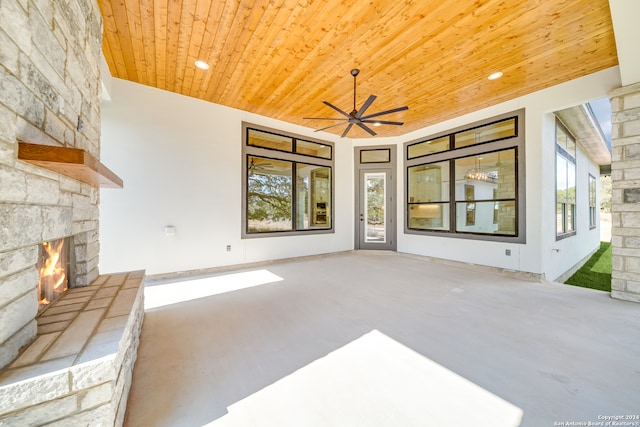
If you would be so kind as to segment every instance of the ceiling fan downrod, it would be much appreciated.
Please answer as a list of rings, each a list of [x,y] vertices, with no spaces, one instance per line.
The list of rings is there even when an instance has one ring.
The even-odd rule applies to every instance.
[[[353,109],[350,115],[354,117],[357,113],[356,104],[356,86],[357,88],[356,82],[357,76],[361,70],[357,69],[352,69],[350,73],[353,77],[353,88],[354,86],[353,93]]]

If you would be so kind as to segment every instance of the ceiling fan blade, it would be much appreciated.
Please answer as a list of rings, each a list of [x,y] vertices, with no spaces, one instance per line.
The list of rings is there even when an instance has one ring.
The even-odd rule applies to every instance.
[[[385,121],[377,120],[373,119],[375,120],[362,120],[363,123],[381,124],[388,125],[392,125],[401,126],[405,123],[403,122],[389,121]]]
[[[303,117],[303,119],[308,120],[338,120],[345,121],[349,119],[343,118],[331,118],[313,117]]]
[[[326,101],[323,101],[323,103],[336,111],[340,113],[348,118],[351,118],[351,116],[342,110]]]
[[[399,107],[394,109],[388,110],[373,114],[363,117],[360,118],[364,120],[379,116],[393,113],[401,111],[408,110],[408,106],[402,106],[404,107]]]
[[[332,128],[334,127],[343,125],[345,123],[338,123],[336,124],[335,124],[325,127],[315,130],[315,132],[321,131],[327,129]]]
[[[363,105],[357,112],[355,115],[356,118],[360,118],[369,107],[372,103],[377,97],[374,95],[370,95],[366,102]]]
[[[341,138],[345,137],[348,133],[351,128],[352,128],[353,124],[354,123],[349,123],[347,127],[343,133],[342,132]]]
[[[376,133],[364,124],[362,122],[358,121],[356,124],[367,132],[372,136],[375,136],[376,134]]]

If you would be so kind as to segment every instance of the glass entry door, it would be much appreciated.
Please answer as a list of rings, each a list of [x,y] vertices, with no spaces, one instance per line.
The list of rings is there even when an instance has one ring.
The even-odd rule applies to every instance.
[[[364,169],[359,171],[359,199],[356,210],[357,228],[356,234],[358,235],[356,245],[357,249],[396,250],[393,196],[392,169]]]
[[[396,250],[396,219],[395,184],[393,178],[395,174],[395,146],[367,146],[365,147],[355,147],[355,192],[356,196],[355,211],[355,249],[390,250]]]
[[[362,182],[363,184],[363,208],[360,213],[362,221],[364,243],[370,243],[374,242],[383,244],[387,242],[387,230],[386,223],[387,211],[386,195],[387,197],[386,180],[386,172],[363,172]]]

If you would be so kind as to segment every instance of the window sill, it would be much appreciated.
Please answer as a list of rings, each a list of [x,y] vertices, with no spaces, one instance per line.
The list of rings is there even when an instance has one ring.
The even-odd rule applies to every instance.
[[[576,235],[576,231],[572,231],[572,232],[556,235],[556,241],[562,240]]]

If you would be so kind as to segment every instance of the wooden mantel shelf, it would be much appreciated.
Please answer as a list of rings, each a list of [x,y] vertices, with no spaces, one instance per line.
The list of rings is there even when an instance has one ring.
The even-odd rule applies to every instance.
[[[123,188],[123,180],[110,170],[98,160],[86,151],[82,149],[35,144],[23,142],[19,142],[18,153],[18,159],[28,162],[59,173],[97,187],[112,188]]]

